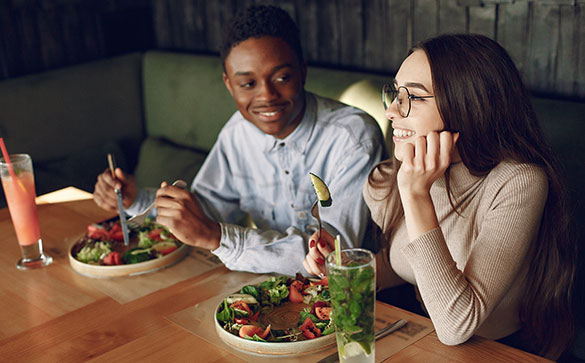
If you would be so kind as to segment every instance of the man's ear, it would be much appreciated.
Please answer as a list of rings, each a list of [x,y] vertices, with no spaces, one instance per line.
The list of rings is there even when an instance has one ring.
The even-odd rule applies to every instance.
[[[306,80],[307,72],[307,64],[306,62],[302,64],[301,69],[302,82],[303,88],[304,88]]]
[[[232,96],[233,98],[233,94],[230,82],[229,83],[229,78],[225,71],[224,73],[223,71],[222,76],[223,80],[225,85],[229,92]]]

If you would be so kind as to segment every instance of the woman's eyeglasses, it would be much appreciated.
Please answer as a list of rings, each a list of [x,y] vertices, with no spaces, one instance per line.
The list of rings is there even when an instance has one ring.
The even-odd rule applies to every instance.
[[[384,110],[387,110],[395,99],[397,100],[397,107],[400,115],[405,118],[408,117],[411,109],[411,100],[416,100],[428,98],[432,98],[435,97],[431,95],[427,96],[416,96],[411,94],[407,88],[403,86],[399,86],[397,90],[393,84],[387,83],[382,86],[382,98]]]

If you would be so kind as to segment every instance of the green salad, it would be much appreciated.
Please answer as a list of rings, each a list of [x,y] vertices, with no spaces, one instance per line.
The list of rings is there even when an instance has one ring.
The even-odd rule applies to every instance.
[[[119,221],[109,221],[88,225],[86,235],[72,247],[72,256],[81,262],[96,265],[113,265],[134,264],[162,257],[175,251],[181,244],[170,232],[166,227],[158,224],[148,217],[144,224],[136,228],[129,228],[130,242],[129,246],[124,245],[124,237]]]
[[[230,295],[223,300],[216,313],[216,319],[225,330],[244,339],[267,342],[290,342],[317,338],[335,332],[334,327],[330,319],[331,307],[328,284],[326,278],[320,281],[311,281],[298,274],[294,279],[285,276],[277,277],[271,277],[267,280],[256,285],[247,285],[241,288],[240,292]],[[269,313],[275,308],[285,304],[304,304],[305,308],[300,311],[298,320],[295,325],[285,329],[272,329],[270,324],[266,325],[262,323],[262,315]]]

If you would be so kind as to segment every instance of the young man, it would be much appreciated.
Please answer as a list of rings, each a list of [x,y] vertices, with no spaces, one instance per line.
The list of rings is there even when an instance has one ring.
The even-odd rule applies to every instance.
[[[369,172],[385,153],[382,134],[376,122],[363,111],[304,91],[306,73],[297,26],[286,12],[274,6],[253,6],[237,13],[230,23],[221,52],[224,68],[223,79],[239,110],[227,122],[192,184],[190,192],[164,183],[156,193],[157,221],[166,226],[184,243],[209,249],[230,269],[264,273],[275,272],[290,275],[300,272],[306,273],[302,265],[315,226],[310,210],[316,198],[308,172],[318,175],[328,184],[334,204],[320,213],[325,228],[332,234],[339,234],[345,246],[361,246],[370,215],[360,194]],[[134,182],[119,170],[117,183],[106,170],[98,179],[94,194],[97,205],[115,211],[114,186],[122,186],[129,202],[134,202],[129,212],[141,212],[152,199],[145,191],[138,191]],[[258,228],[240,225],[246,214],[250,215]]]

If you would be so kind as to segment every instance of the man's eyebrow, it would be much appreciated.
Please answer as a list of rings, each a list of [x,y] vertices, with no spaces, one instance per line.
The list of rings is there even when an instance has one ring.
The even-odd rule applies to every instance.
[[[280,69],[287,68],[291,68],[294,66],[293,65],[289,63],[285,63],[274,67],[272,70],[273,73],[279,71]],[[238,76],[248,76],[253,74],[255,72],[249,71],[238,71],[233,75]]]

